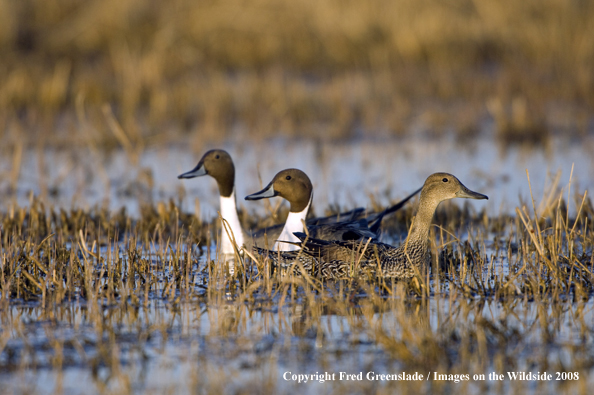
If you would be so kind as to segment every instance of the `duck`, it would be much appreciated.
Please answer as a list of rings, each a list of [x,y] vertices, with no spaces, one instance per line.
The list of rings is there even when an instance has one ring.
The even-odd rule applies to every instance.
[[[443,201],[456,198],[479,199],[489,199],[486,195],[470,190],[454,175],[440,172],[430,175],[423,185],[417,210],[411,226],[411,230],[404,242],[397,247],[370,239],[357,241],[325,240],[315,238],[302,232],[293,233],[299,242],[290,241],[295,245],[299,245],[300,249],[281,253],[273,252],[260,248],[253,248],[257,254],[271,260],[273,265],[286,269],[298,262],[309,275],[330,279],[339,279],[358,276],[365,272],[381,273],[382,276],[399,280],[412,278],[416,272],[430,263],[429,240],[429,231],[437,207]],[[354,268],[354,263],[358,263],[358,268]]]
[[[308,176],[302,171],[298,169],[287,169],[277,173],[269,184],[261,191],[246,196],[245,200],[251,201],[280,196],[289,201],[290,205],[290,210],[284,226],[283,227],[272,248],[273,251],[292,251],[300,248],[292,244],[280,243],[281,240],[293,242],[298,242],[299,240],[293,233],[303,231],[307,215],[313,199],[313,186]]]
[[[312,237],[323,240],[355,241],[367,238],[378,240],[381,233],[380,225],[384,216],[400,208],[420,191],[419,189],[398,203],[378,213],[366,213],[364,209],[359,208],[337,215],[306,220],[313,198],[313,185],[306,173],[298,169],[290,168],[278,172],[267,186],[262,190],[245,197],[246,200],[257,200],[279,196],[288,201],[290,205],[289,213],[285,223],[279,234],[276,229],[268,228],[255,232],[254,236],[260,238],[267,233],[270,240],[276,239],[271,250],[276,251],[295,251],[299,249],[299,240],[294,233],[304,232],[304,223],[307,227],[307,233]]]
[[[282,232],[287,227],[285,234],[290,233],[290,239],[296,242],[295,236],[289,230],[300,231],[304,230],[302,226],[294,225],[304,219],[310,206],[313,195],[313,186],[307,175],[300,170],[295,169],[283,177],[288,175],[297,177],[294,181],[300,180],[304,193],[307,209],[303,208],[301,197],[298,207],[291,202],[295,198],[287,191],[293,209],[303,211],[301,214],[290,215],[285,225],[280,224],[246,233],[241,225],[237,209],[235,187],[235,166],[230,154],[222,149],[213,149],[206,152],[192,170],[178,175],[178,179],[190,179],[198,177],[207,176],[213,177],[218,184],[221,216],[228,223],[230,232],[222,231],[220,250],[227,260],[235,256],[234,238],[240,253],[245,246],[249,251],[253,246],[266,246],[267,239],[271,241],[279,239]],[[342,232],[341,240],[359,239],[363,233],[371,237],[377,237],[380,231],[381,219],[386,215],[396,211],[421,190],[419,189],[396,204],[378,213],[369,213],[363,208],[358,208],[342,213],[331,216],[310,219],[306,221],[308,228],[312,225],[314,234],[321,239],[336,237],[338,231]],[[251,201],[273,196],[275,192],[271,189],[271,196],[264,196],[263,192],[274,186],[276,177],[263,191],[252,195]],[[284,191],[282,187],[277,186],[277,193]],[[366,226],[371,233],[363,232]]]
[[[235,239],[236,246],[243,246],[248,239],[241,225],[237,210],[235,188],[235,167],[232,159],[229,153],[221,149],[213,149],[206,152],[193,169],[178,176],[178,179],[189,179],[208,175],[216,180],[219,190],[220,212],[220,216],[228,223],[230,232],[222,231],[220,251],[225,257],[231,257],[235,255],[235,248],[231,237]]]

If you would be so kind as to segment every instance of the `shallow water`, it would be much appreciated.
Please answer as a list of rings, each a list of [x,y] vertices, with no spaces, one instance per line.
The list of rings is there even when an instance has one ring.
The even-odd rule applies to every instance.
[[[353,300],[337,307],[315,295],[316,304],[311,304],[311,297],[302,290],[281,297],[274,289],[269,294],[264,287],[247,300],[239,300],[236,291],[230,290],[209,302],[202,284],[225,290],[225,284],[213,284],[203,270],[206,261],[202,260],[192,268],[196,298],[191,302],[174,303],[169,293],[151,291],[147,305],[136,305],[120,298],[110,304],[105,300],[99,300],[100,324],[93,318],[88,302],[82,299],[42,308],[39,303],[14,302],[0,314],[3,328],[11,328],[0,355],[0,383],[7,393],[64,394],[135,393],[235,393],[272,391],[276,393],[357,393],[389,391],[425,393],[523,393],[587,393],[580,390],[594,384],[590,362],[594,362],[594,300],[556,303],[520,298],[509,301],[463,297],[442,285],[428,300],[387,296],[382,308],[373,307],[363,292],[347,292],[337,300]],[[429,374],[430,380],[414,381],[371,380],[374,374]],[[545,372],[553,377],[550,382],[507,379],[508,372]],[[474,358],[464,354],[466,338],[484,338]],[[171,277],[156,254],[147,253],[159,278]],[[443,361],[436,365],[424,360],[426,342],[440,350],[435,358]],[[570,383],[556,380],[556,374],[578,373],[582,378]],[[451,376],[449,381],[438,380],[439,374],[452,373],[451,366],[456,367],[459,377]],[[497,381],[487,376],[494,373],[503,374],[506,379]],[[401,354],[402,342],[413,355]],[[56,369],[56,355],[60,355],[62,369]],[[327,293],[339,292],[336,287],[330,286]],[[355,374],[355,380],[347,380],[347,375]],[[486,255],[494,253],[487,246]]]
[[[112,324],[116,347],[118,367],[94,366],[101,343],[93,324],[87,321],[78,302],[64,308],[51,320],[40,320],[42,309],[13,306],[4,316],[10,315],[22,322],[22,328],[27,334],[27,344],[9,341],[7,346],[17,354],[20,348],[30,348],[26,362],[37,367],[15,375],[7,371],[0,372],[0,381],[7,393],[53,394],[61,390],[68,394],[112,393],[168,393],[222,392],[230,393],[272,390],[277,393],[351,393],[418,388],[422,393],[449,392],[457,389],[467,393],[498,393],[512,389],[527,393],[562,393],[568,384],[555,379],[555,374],[574,364],[573,358],[588,358],[594,350],[591,335],[594,325],[593,301],[556,306],[522,301],[504,307],[497,301],[450,300],[436,297],[426,303],[413,301],[397,307],[406,307],[405,322],[399,311],[394,309],[367,314],[364,307],[355,307],[346,315],[329,312],[323,314],[320,321],[311,320],[311,307],[301,302],[288,303],[281,307],[272,304],[233,306],[226,304],[206,307],[200,304],[182,304],[178,310],[155,298],[147,308],[125,311],[115,307],[104,311],[107,326]],[[487,338],[483,365],[460,367],[459,373],[470,375],[467,381],[445,383],[435,379],[435,374],[445,373],[447,366],[436,369],[410,366],[390,350],[391,344],[379,342],[375,335],[379,326],[394,339],[406,338],[402,332],[426,330],[440,340],[440,332],[451,332],[459,335],[443,345],[443,351],[454,364],[465,358],[456,353],[472,327],[481,319],[494,328],[483,333]],[[551,373],[554,379],[549,382],[488,380],[488,373],[532,372]],[[421,382],[369,381],[368,374],[398,374],[402,373],[430,375],[430,379]],[[47,334],[65,339],[63,371],[52,369],[53,349]],[[549,316],[560,314],[555,321],[560,325],[539,327],[539,315],[544,312]],[[580,368],[580,385],[593,385],[591,375]],[[362,380],[348,381],[342,374],[362,374]],[[504,365],[498,359],[502,354],[510,359]],[[311,375],[308,382],[297,382],[306,374]],[[507,337],[505,341],[497,340],[499,331]],[[327,373],[329,379],[323,381],[319,375]],[[572,386],[570,393],[576,393],[579,387]],[[494,363],[488,355],[498,355]],[[6,366],[4,351],[1,365]]]
[[[553,302],[522,298],[506,301],[459,296],[444,284],[429,299],[389,297],[373,307],[363,292],[347,294],[338,299],[350,301],[338,307],[324,302],[319,294],[315,305],[303,290],[281,296],[261,288],[251,299],[240,300],[232,288],[214,303],[206,303],[204,285],[225,289],[226,284],[213,284],[202,271],[205,256],[193,269],[195,298],[192,302],[174,302],[169,294],[151,293],[147,306],[120,300],[97,303],[102,322],[95,322],[85,299],[45,307],[16,300],[0,312],[3,327],[11,331],[0,331],[0,383],[4,393],[73,394],[114,393],[243,393],[260,392],[291,393],[360,393],[375,392],[442,393],[587,393],[594,381],[592,370],[594,363],[594,301]],[[537,205],[550,184],[553,172],[561,171],[560,187],[567,186],[574,162],[571,191],[591,189],[594,183],[593,141],[578,145],[554,143],[549,151],[513,148],[502,155],[491,140],[485,139],[461,148],[452,140],[362,141],[346,144],[276,141],[258,145],[242,144],[224,146],[233,154],[237,169],[237,191],[239,197],[255,191],[267,183],[280,168],[299,167],[312,177],[318,214],[331,203],[347,208],[369,205],[369,194],[385,205],[419,188],[428,174],[443,170],[457,175],[467,187],[488,195],[490,200],[470,202],[478,210],[484,208],[490,217],[513,212],[520,201],[529,202],[530,192],[525,172],[527,168]],[[213,218],[219,203],[213,179],[177,180],[176,175],[194,167],[200,156],[184,146],[147,150],[136,167],[119,151],[103,158],[79,152],[43,152],[44,167],[37,152],[26,152],[16,195],[8,195],[6,182],[0,186],[7,197],[1,203],[5,209],[14,201],[27,206],[30,192],[46,196],[58,207],[105,205],[113,210],[123,207],[138,216],[140,203],[177,198],[180,188],[186,190],[185,210],[194,211],[194,197],[199,199],[202,218]],[[488,373],[520,372],[552,373],[552,381],[493,380]],[[370,381],[367,372],[429,374],[430,381]],[[492,264],[495,274],[509,274],[508,255],[500,253]],[[453,366],[470,380],[436,380],[434,375],[450,372]],[[556,373],[580,373],[579,381],[556,380]],[[240,201],[244,208],[263,213],[263,204]],[[489,239],[480,254],[491,258],[495,248]],[[362,380],[340,379],[340,373],[362,375]],[[466,355],[466,341],[477,342],[472,355]],[[301,375],[318,373],[306,383],[296,382]],[[323,383],[318,374],[335,375]],[[162,279],[170,275],[166,269],[157,273]],[[8,162],[0,162],[3,172],[10,168]],[[462,239],[477,237],[470,230]],[[158,262],[158,258],[149,252],[146,257]],[[63,369],[55,369],[57,356]],[[431,347],[437,350],[430,362]]]
[[[236,167],[236,188],[239,205],[250,211],[264,213],[264,204],[260,202],[245,202],[242,197],[259,190],[280,170],[292,167],[300,168],[310,176],[314,185],[314,208],[320,216],[328,205],[337,204],[344,208],[368,206],[372,195],[380,204],[388,205],[390,199],[402,198],[420,187],[429,174],[440,171],[455,174],[466,186],[489,196],[489,201],[476,203],[476,207],[486,208],[489,215],[513,213],[520,200],[528,204],[531,194],[525,170],[529,172],[533,195],[538,205],[556,173],[560,173],[559,187],[567,187],[573,170],[571,190],[581,192],[594,186],[594,138],[586,138],[579,144],[560,139],[552,141],[549,149],[512,147],[503,151],[488,137],[463,145],[453,140],[408,139],[404,140],[360,141],[345,143],[276,140],[261,142],[222,145],[233,156]],[[195,199],[199,199],[201,216],[205,219],[215,218],[218,205],[217,184],[210,178],[178,180],[177,175],[194,167],[207,148],[200,152],[193,152],[188,145],[147,149],[141,156],[138,165],[132,165],[124,151],[115,151],[106,156],[80,149],[69,151],[24,152],[17,190],[14,196],[9,196],[7,178],[0,185],[5,196],[0,203],[5,209],[14,201],[21,205],[28,205],[31,191],[36,195],[45,195],[52,203],[61,208],[103,206],[115,211],[124,206],[130,215],[139,216],[139,203],[163,201],[178,198],[180,190],[186,190],[185,209],[194,213]],[[9,172],[12,165],[9,156],[0,160],[0,171]],[[570,204],[570,210],[575,210],[575,204]]]

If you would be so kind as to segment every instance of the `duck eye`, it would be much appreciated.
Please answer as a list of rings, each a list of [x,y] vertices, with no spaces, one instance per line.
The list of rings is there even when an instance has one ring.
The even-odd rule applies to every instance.
[[[291,180],[292,177],[289,175],[287,175],[286,178],[286,180]]]
[[[217,154],[215,157],[215,159],[219,159],[221,157]]]
[[[448,178],[443,178],[442,181],[445,182],[443,183],[448,182]]]

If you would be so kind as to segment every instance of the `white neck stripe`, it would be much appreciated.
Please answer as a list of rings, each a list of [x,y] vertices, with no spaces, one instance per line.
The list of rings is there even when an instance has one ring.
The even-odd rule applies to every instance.
[[[231,196],[227,197],[220,196],[220,213],[222,218],[226,220],[229,226],[229,230],[236,242],[239,249],[241,249],[244,244],[244,235],[238,216],[235,197],[235,189],[234,188]],[[221,254],[234,254],[234,246],[224,226],[222,224],[221,245]]]
[[[278,251],[294,251],[299,249],[299,246],[291,244],[279,242],[280,241],[300,242],[300,240],[292,233],[297,232],[303,232],[305,228],[303,224],[306,218],[313,198],[313,193],[305,209],[300,212],[295,213],[290,211],[286,221],[286,222],[277,242],[273,245],[273,250]]]

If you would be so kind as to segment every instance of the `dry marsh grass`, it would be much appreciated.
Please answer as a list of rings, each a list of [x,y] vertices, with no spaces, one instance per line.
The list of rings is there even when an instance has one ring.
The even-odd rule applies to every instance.
[[[97,393],[205,392],[246,393],[253,391],[281,392],[322,389],[330,393],[388,392],[398,390],[407,393],[498,393],[531,391],[550,393],[588,393],[594,361],[592,314],[593,276],[591,202],[586,193],[576,195],[577,209],[573,219],[565,208],[569,188],[561,189],[554,183],[541,202],[518,207],[516,217],[489,218],[484,212],[474,212],[466,206],[445,205],[435,218],[439,225],[431,235],[433,266],[410,282],[390,282],[380,278],[328,282],[312,277],[278,273],[265,260],[241,258],[232,277],[210,247],[215,229],[180,211],[175,203],[145,208],[141,218],[133,220],[122,213],[55,210],[36,200],[29,208],[16,207],[1,215],[0,379],[9,383],[8,393],[45,393],[49,390],[24,379],[31,372],[49,372],[54,375],[52,393],[66,392],[73,380],[65,378],[70,369],[88,375],[87,391]],[[300,387],[281,378],[285,370],[302,373],[328,372],[411,372],[478,375],[505,371],[578,372],[579,380],[540,382],[473,380],[462,382],[431,380],[427,382],[359,382],[329,381],[318,387]],[[410,207],[403,216],[405,225],[410,225]],[[179,377],[178,364],[187,369]],[[167,381],[165,371],[175,379]]]
[[[84,144],[121,145],[129,149],[171,140],[181,133],[196,132],[196,145],[211,140],[252,138],[276,135],[343,137],[449,133],[452,129],[459,137],[475,136],[485,129],[485,121],[491,119],[496,136],[503,142],[542,144],[551,133],[580,136],[590,131],[594,86],[593,5],[588,1],[554,0],[500,1],[438,0],[304,1],[166,1],[2,0],[0,4],[0,115],[4,145],[15,145],[19,134],[26,134],[28,146],[43,142],[56,145]],[[51,139],[42,137],[52,132]]]

